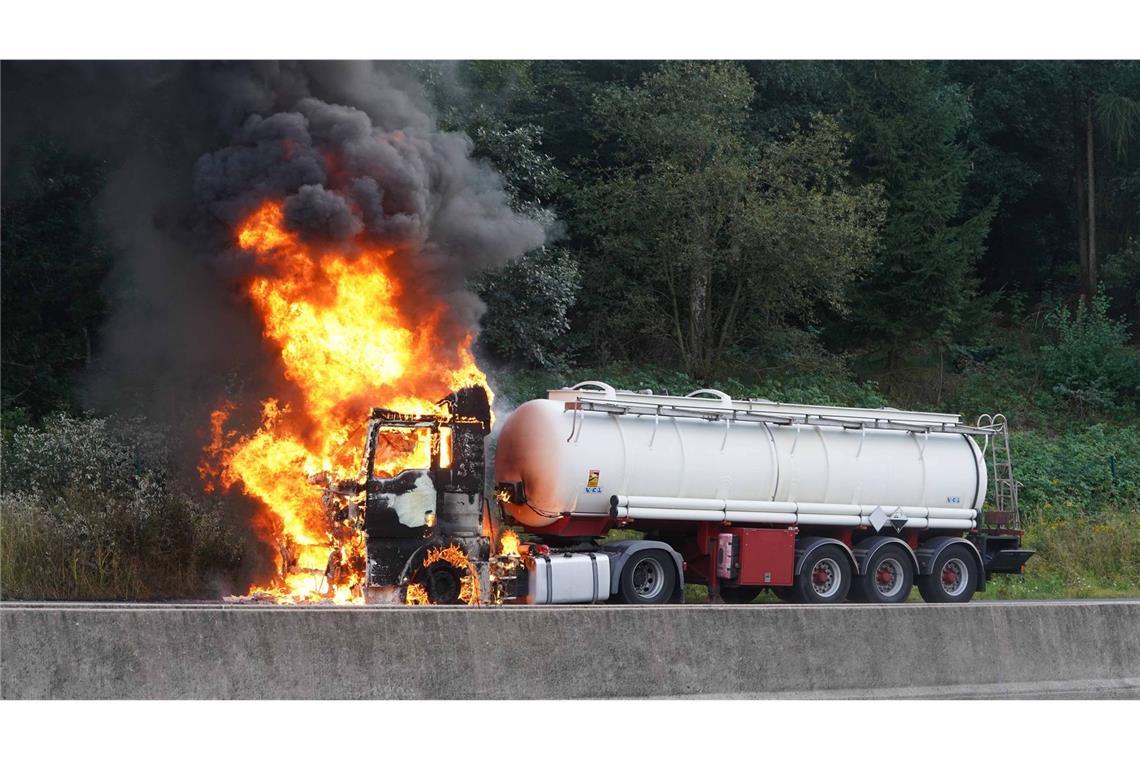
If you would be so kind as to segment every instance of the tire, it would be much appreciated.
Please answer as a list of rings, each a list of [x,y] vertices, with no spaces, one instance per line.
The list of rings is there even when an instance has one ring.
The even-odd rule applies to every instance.
[[[667,602],[672,596],[676,582],[676,570],[672,559],[665,551],[657,549],[639,551],[630,556],[622,569],[619,587],[622,601],[632,604],[658,604]]]
[[[946,548],[938,557],[931,569],[931,574],[918,577],[919,592],[926,603],[965,603],[971,599],[977,587],[977,575],[979,571],[975,557],[969,549],[961,545],[953,545]]]
[[[800,600],[810,603],[836,603],[844,601],[850,588],[853,572],[850,561],[845,553],[836,545],[823,545],[810,553],[803,562],[801,573],[796,576],[794,587]]]
[[[438,561],[416,574],[415,581],[423,586],[428,602],[433,605],[455,605],[461,603],[459,597],[462,586],[462,579],[467,574],[446,561]]]
[[[857,593],[860,600],[872,603],[900,603],[906,601],[914,584],[914,571],[911,558],[903,549],[896,545],[889,545],[880,549],[872,555],[864,575],[857,577],[851,591],[858,589]]]
[[[724,602],[732,604],[744,604],[753,602],[759,594],[762,588],[757,586],[738,586],[734,587],[720,587],[720,596]]]
[[[798,596],[795,585],[791,586],[772,587],[773,594],[781,601],[787,603],[795,603],[801,601]]]

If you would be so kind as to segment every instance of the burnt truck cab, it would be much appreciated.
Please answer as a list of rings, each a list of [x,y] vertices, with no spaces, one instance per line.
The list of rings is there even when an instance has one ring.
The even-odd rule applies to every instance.
[[[485,388],[471,385],[457,390],[438,402],[439,413],[410,414],[374,407],[369,417],[363,461],[363,473],[356,489],[362,493],[363,523],[366,551],[365,594],[368,600],[402,602],[409,587],[433,603],[455,603],[478,590],[490,551],[488,510],[483,494],[485,465],[484,440],[491,428],[489,400]],[[382,474],[380,452],[386,447],[407,448],[409,441],[422,441],[426,436],[429,454],[428,468],[410,469],[390,475]],[[465,557],[460,561],[459,553],[447,549],[457,546]]]

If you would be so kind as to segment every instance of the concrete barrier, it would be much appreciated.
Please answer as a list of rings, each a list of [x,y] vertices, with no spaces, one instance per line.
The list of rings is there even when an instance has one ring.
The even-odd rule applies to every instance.
[[[945,605],[739,606],[503,608],[296,608],[202,605],[0,605],[0,686],[4,698],[539,698],[618,697],[941,697],[1140,696],[1140,601]]]

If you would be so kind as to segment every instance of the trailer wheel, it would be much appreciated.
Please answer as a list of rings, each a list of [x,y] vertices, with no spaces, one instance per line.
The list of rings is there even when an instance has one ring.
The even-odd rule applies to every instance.
[[[857,578],[852,590],[858,589],[858,598],[862,601],[874,603],[902,603],[908,598],[914,582],[914,573],[910,557],[898,545],[884,547],[874,554],[867,566],[865,574]]]
[[[814,550],[803,562],[801,573],[796,577],[795,586],[799,600],[811,603],[835,603],[844,601],[851,584],[852,570],[849,560],[843,551],[834,545],[823,545]]]
[[[733,587],[720,587],[720,593],[721,597],[726,603],[741,604],[753,602],[757,597],[762,589],[757,586],[737,586]]]
[[[627,603],[636,604],[653,604],[666,602],[672,596],[676,582],[676,575],[672,559],[665,551],[657,549],[649,549],[634,553],[626,562],[622,570],[620,581],[620,589],[622,600]]]
[[[975,560],[970,551],[965,546],[957,545],[946,548],[934,563],[930,575],[919,576],[918,583],[921,596],[928,603],[965,603],[971,599],[977,587],[977,580],[975,574],[978,570]]]

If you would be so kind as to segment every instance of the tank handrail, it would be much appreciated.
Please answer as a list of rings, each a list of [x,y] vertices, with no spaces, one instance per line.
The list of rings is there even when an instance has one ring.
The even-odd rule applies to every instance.
[[[725,406],[730,406],[732,402],[732,398],[724,392],[717,389],[701,388],[686,394],[685,398],[692,398],[702,396],[711,396],[719,399],[723,402]]]
[[[591,388],[603,391],[607,398],[616,398],[616,391],[612,385],[599,381],[588,380],[577,383],[569,388],[572,390],[591,389]]]
[[[977,428],[959,423],[924,423],[893,420],[890,416],[862,417],[832,417],[811,413],[772,414],[763,412],[752,412],[728,406],[689,407],[650,401],[641,403],[623,400],[582,400],[573,402],[572,409],[613,414],[645,415],[678,418],[694,418],[718,422],[730,419],[735,422],[758,422],[782,425],[806,425],[854,429],[869,428],[883,430],[897,430],[919,434],[931,432],[990,436],[995,434],[994,428]]]

